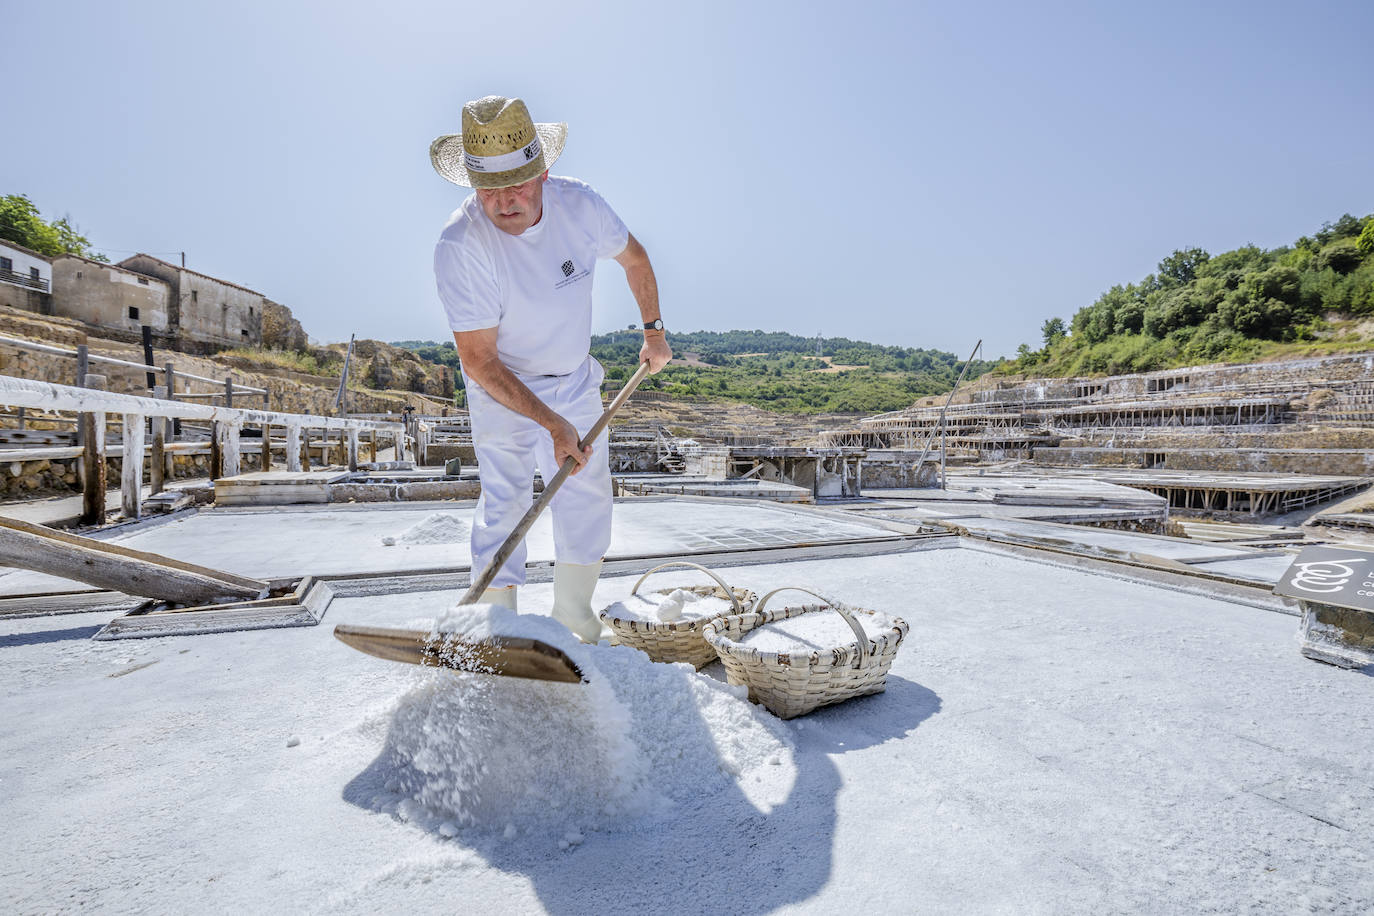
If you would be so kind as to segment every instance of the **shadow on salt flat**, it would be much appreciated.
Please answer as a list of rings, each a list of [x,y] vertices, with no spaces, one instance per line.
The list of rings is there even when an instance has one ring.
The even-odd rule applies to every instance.
[[[494,830],[461,830],[451,841],[475,852],[493,866],[528,879],[548,912],[642,913],[676,909],[698,913],[747,914],[771,912],[784,905],[806,902],[830,882],[838,795],[843,783],[831,755],[856,751],[907,736],[942,708],[935,692],[903,677],[889,675],[886,693],[851,700],[788,723],[766,717],[771,726],[795,737],[794,778],[780,802],[762,811],[743,781],[769,776],[770,766],[739,772],[708,765],[667,787],[670,806],[603,822],[573,844],[555,844],[555,838],[532,831],[504,835]],[[395,790],[398,767],[390,746],[344,789],[343,799],[361,808],[395,817],[437,837],[453,835],[452,826],[407,805],[408,800]],[[677,725],[682,741],[713,749],[718,736],[699,714]],[[355,902],[366,905],[369,888],[361,888]]]
[[[89,639],[102,629],[102,625],[91,626],[13,634],[0,636],[0,649],[4,648],[42,644],[73,640],[84,640]]]

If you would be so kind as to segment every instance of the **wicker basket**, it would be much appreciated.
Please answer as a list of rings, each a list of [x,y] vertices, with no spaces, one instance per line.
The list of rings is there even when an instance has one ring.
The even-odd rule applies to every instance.
[[[864,609],[850,609],[806,589],[795,589],[819,598],[825,603],[765,611],[766,602],[782,588],[766,593],[751,613],[715,618],[704,628],[703,637],[718,653],[726,669],[728,683],[747,685],[750,700],[760,703],[783,720],[803,715],[817,708],[885,690],[886,675],[909,628],[905,621],[894,618],[894,626],[870,641],[852,614],[874,614]],[[752,630],[772,622],[831,610],[840,613],[858,637],[855,643],[807,654],[763,652],[739,643]]]
[[[716,650],[702,638],[702,630],[712,618],[703,618],[666,622],[637,619],[627,620],[612,616],[604,610],[598,616],[612,630],[612,642],[637,648],[649,655],[654,661],[667,663],[686,662],[699,669],[716,660]],[[702,585],[683,589],[694,594],[729,599],[734,605],[737,614],[745,614],[751,609],[756,595],[750,590],[729,587],[714,571],[690,562],[676,561],[663,564],[647,571],[634,585],[631,594],[635,594],[648,576],[657,571],[671,566],[686,566],[702,571],[716,581],[717,585]],[[659,589],[654,594],[670,594],[678,589]]]

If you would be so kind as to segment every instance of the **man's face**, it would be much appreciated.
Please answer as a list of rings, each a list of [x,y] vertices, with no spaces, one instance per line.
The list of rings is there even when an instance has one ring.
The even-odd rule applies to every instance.
[[[539,222],[542,215],[542,185],[549,175],[546,170],[538,176],[522,184],[498,189],[475,189],[486,216],[501,230],[517,236]]]

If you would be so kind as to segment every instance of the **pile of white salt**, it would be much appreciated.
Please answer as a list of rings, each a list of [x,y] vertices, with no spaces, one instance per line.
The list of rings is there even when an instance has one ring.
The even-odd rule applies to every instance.
[[[425,669],[419,685],[401,697],[390,714],[384,758],[387,762],[386,788],[397,816],[447,836],[473,831],[506,839],[541,836],[562,849],[579,843],[587,830],[604,830],[668,812],[679,802],[695,804],[702,797],[739,790],[763,811],[785,802],[795,779],[792,739],[786,725],[747,701],[747,691],[696,673],[690,666],[657,664],[635,648],[583,645],[550,617],[518,614],[489,604],[456,607],[433,624],[433,634],[462,633],[465,643],[494,635],[534,638],[564,651],[585,675],[586,684],[568,684]]]
[[[761,652],[786,653],[828,650],[856,644],[856,636],[853,630],[837,611],[825,609],[765,624],[750,631],[740,640],[740,644]],[[856,612],[851,609],[851,615],[871,641],[897,626],[894,619],[879,612]]]
[[[382,544],[386,546],[403,545],[430,545],[463,543],[467,540],[469,533],[468,525],[454,514],[437,512],[431,514],[418,523],[398,535],[381,537]]]
[[[730,600],[712,595],[700,595],[685,589],[677,589],[668,594],[650,593],[633,595],[608,607],[605,612],[607,616],[628,620],[652,622],[668,622],[706,619],[736,613],[734,605]]]

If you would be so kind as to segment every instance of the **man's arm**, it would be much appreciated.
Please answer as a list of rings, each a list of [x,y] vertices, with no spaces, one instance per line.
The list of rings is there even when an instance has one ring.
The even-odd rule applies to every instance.
[[[646,251],[634,236],[630,234],[625,248],[615,259],[625,270],[628,285],[637,302],[643,320],[646,324],[661,317],[655,274]],[[649,362],[651,374],[659,372],[672,358],[672,351],[666,341],[666,332],[659,330],[644,330],[644,342],[640,354],[640,362]]]
[[[572,473],[577,474],[591,455],[592,449],[590,442],[582,451],[578,449],[579,435],[575,427],[541,401],[500,361],[497,350],[497,328],[453,333],[463,371],[499,403],[531,419],[549,431],[552,436],[556,460],[561,467],[570,456],[578,462]]]

